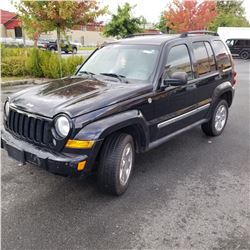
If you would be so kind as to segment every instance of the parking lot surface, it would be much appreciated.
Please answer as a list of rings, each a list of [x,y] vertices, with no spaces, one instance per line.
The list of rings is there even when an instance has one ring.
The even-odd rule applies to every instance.
[[[137,156],[133,177],[126,193],[120,197],[114,197],[99,193],[96,187],[96,176],[90,176],[81,180],[57,176],[29,164],[22,166],[7,156],[6,152],[2,151],[2,249],[135,249],[250,249],[250,219],[249,196],[250,192],[249,123],[249,109],[250,61],[244,61],[236,59],[236,70],[238,74],[236,94],[233,105],[230,109],[228,124],[222,135],[215,138],[206,137],[198,127],[179,136],[150,152]],[[17,90],[14,88],[2,90],[2,102],[9,93]]]

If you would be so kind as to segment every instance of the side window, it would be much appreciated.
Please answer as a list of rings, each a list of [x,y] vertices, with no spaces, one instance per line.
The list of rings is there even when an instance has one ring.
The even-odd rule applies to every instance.
[[[210,71],[215,71],[216,69],[215,59],[214,54],[212,50],[211,45],[209,42],[205,42],[205,44],[207,51],[209,59],[210,67]]]
[[[183,44],[184,45],[178,45],[171,48],[167,57],[167,61],[165,67],[165,78],[171,78],[172,74],[175,72],[186,72],[188,76],[188,80],[193,79],[193,74],[189,52],[187,46]]]
[[[245,40],[237,40],[235,44],[237,46],[244,46],[245,44]]]
[[[229,47],[233,46],[235,42],[235,40],[227,40],[226,43]]]
[[[218,40],[216,40],[212,43],[216,58],[218,68],[220,71],[231,67],[231,62],[230,57],[226,48],[222,41]]]
[[[206,74],[210,72],[210,65],[207,50],[205,46],[204,42],[195,42],[193,43],[194,55],[196,59],[197,65],[197,71],[199,76],[202,75]]]

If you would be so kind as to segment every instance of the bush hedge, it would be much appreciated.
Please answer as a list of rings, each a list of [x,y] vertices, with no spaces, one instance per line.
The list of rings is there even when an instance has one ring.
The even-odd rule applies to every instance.
[[[75,55],[59,60],[58,55],[50,52],[51,51],[46,51],[35,48],[10,48],[2,47],[1,52],[1,56],[2,60],[1,65],[1,72],[2,76],[26,76],[37,77],[54,78],[58,78],[71,75],[75,72],[77,65],[82,64],[85,59],[81,56],[77,56]]]

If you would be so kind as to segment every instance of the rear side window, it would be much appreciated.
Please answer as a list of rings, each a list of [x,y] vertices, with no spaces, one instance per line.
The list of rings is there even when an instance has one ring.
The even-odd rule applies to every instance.
[[[197,42],[193,43],[194,56],[195,56],[197,64],[197,71],[199,76],[206,74],[210,72],[210,66],[209,59],[206,47],[205,46],[204,42]]]
[[[188,76],[188,80],[193,79],[193,74],[189,52],[187,46],[183,44],[184,45],[178,45],[171,48],[168,55],[167,60],[165,67],[165,78],[171,78],[172,74],[175,72],[186,72]]]
[[[222,41],[218,40],[216,40],[212,43],[216,58],[218,68],[220,71],[231,67],[231,62],[230,57],[226,48]]]
[[[209,42],[204,42],[205,46],[207,50],[209,61],[210,67],[210,71],[215,71],[216,69],[215,59],[214,54],[212,50],[211,46]]]

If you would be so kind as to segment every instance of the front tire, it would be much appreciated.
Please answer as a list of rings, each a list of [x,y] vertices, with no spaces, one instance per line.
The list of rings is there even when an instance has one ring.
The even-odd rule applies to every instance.
[[[121,195],[127,190],[129,183],[134,163],[135,150],[134,146],[134,142],[132,136],[127,134],[121,133],[115,133],[107,138],[103,146],[100,157],[100,164],[98,170],[98,185],[100,190],[114,195]]]
[[[214,109],[212,117],[209,121],[205,123],[201,126],[204,133],[209,136],[216,136],[220,135],[223,131],[226,125],[228,117],[228,102],[227,104],[226,100],[220,100]]]

